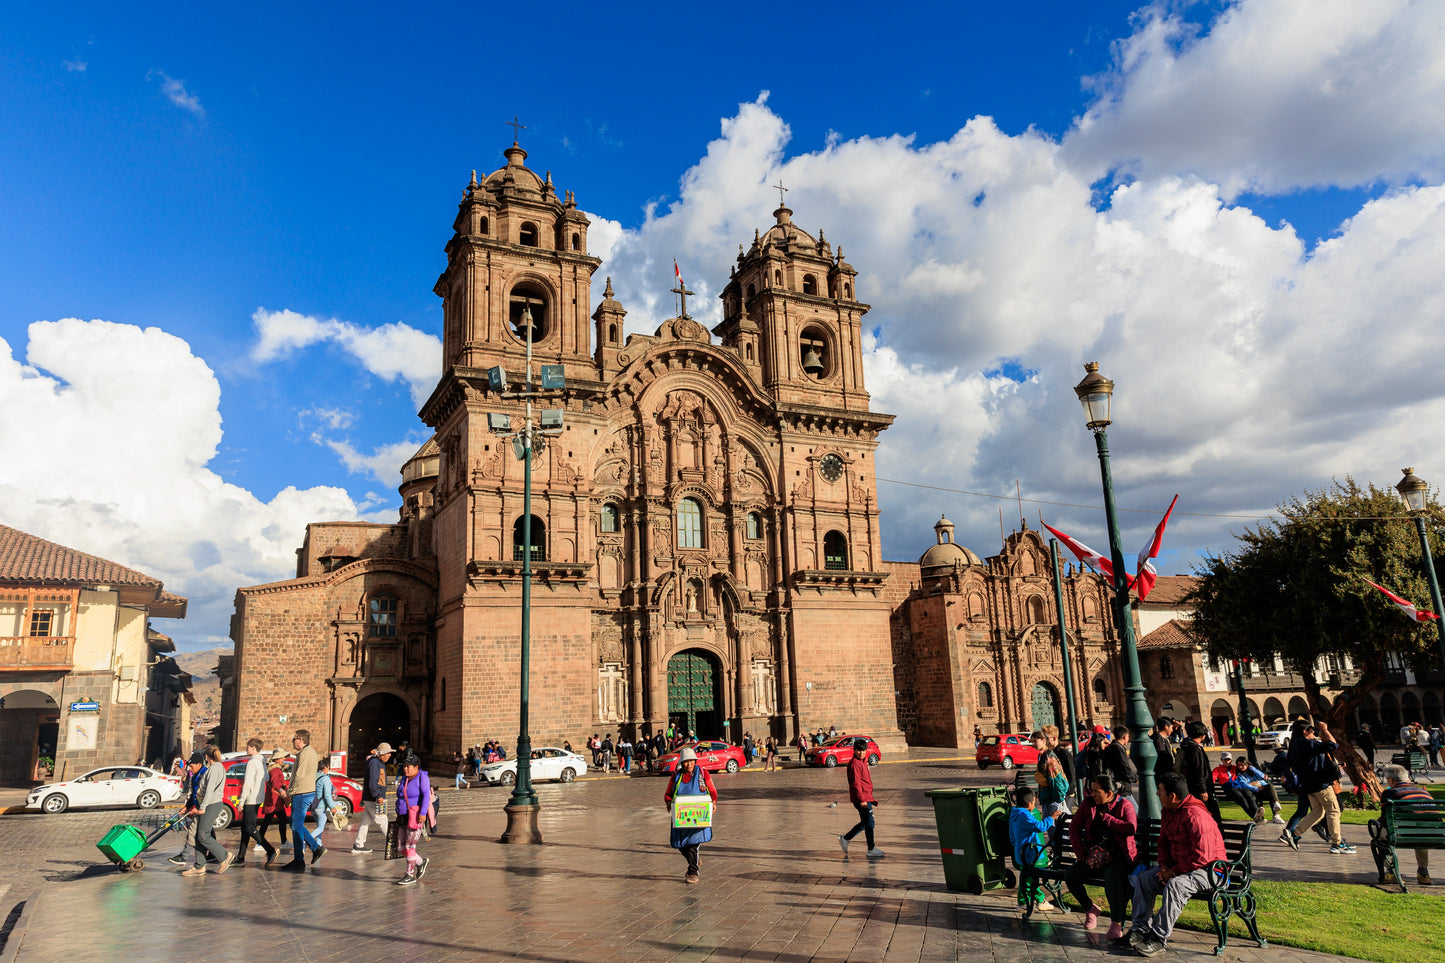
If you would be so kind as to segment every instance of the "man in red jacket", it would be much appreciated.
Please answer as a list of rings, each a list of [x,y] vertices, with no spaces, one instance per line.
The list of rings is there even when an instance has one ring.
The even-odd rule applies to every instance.
[[[864,832],[868,850],[866,855],[870,858],[881,858],[886,854],[875,846],[873,808],[876,804],[870,770],[866,760],[867,752],[867,740],[859,738],[854,741],[853,755],[846,769],[850,800],[859,813],[860,822],[847,833],[837,837],[843,852],[846,856],[850,842],[860,831]]]
[[[1141,871],[1134,877],[1133,927],[1124,939],[1142,956],[1151,957],[1163,952],[1176,921],[1192,895],[1214,884],[1213,861],[1225,859],[1225,848],[1219,828],[1203,801],[1190,794],[1188,780],[1181,772],[1168,772],[1159,777],[1157,792],[1163,808],[1156,867]],[[1162,894],[1163,900],[1159,911],[1154,913],[1154,900]]]

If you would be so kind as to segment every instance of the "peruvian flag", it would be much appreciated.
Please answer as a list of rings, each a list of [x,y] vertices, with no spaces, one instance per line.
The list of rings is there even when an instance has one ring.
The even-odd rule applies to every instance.
[[[1167,523],[1178,498],[1176,494],[1165,514],[1156,528],[1151,540],[1139,553],[1134,585],[1139,601],[1145,600],[1156,582],[1158,573],[1150,560],[1157,557]]]
[[[675,259],[674,261],[675,277],[680,286],[682,281],[682,277],[680,273],[680,269]]]
[[[1113,581],[1113,570],[1111,560],[1064,533],[1044,523],[1045,528],[1061,541],[1070,552],[1074,554],[1079,561],[1090,566]]]
[[[1407,617],[1416,622],[1422,622],[1441,618],[1436,614],[1425,610],[1419,609],[1413,604],[1380,585],[1365,578],[1365,581],[1389,598]]]

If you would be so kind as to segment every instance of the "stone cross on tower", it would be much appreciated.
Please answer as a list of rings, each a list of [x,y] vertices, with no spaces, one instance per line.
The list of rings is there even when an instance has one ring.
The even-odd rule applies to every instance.
[[[680,295],[681,304],[679,318],[689,318],[686,307],[686,296],[696,293],[687,289],[685,283],[679,278],[677,288],[671,289],[671,293]]]
[[[506,124],[514,127],[514,144],[518,144],[518,136],[521,129],[527,129],[525,125],[520,124],[518,116],[514,114],[514,120]]]
[[[773,185],[773,188],[779,190],[780,194],[780,208],[786,206],[785,202],[784,193],[790,189],[783,186],[780,178],[779,185]]]

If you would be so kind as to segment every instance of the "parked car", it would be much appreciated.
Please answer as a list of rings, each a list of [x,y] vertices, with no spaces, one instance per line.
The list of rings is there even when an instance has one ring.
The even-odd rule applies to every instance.
[[[1260,733],[1255,739],[1255,746],[1259,748],[1288,750],[1291,736],[1291,723],[1283,723],[1272,727]]]
[[[581,755],[554,747],[544,747],[531,750],[530,769],[533,781],[549,781],[572,782],[578,775],[587,771],[588,763]],[[510,759],[485,765],[480,772],[490,785],[513,785],[517,777],[517,759]]]
[[[681,747],[658,758],[653,767],[652,772],[662,775],[671,775],[678,767],[681,749],[690,746],[697,754],[699,766],[711,772],[723,771],[734,773],[746,765],[746,757],[742,748],[722,741],[700,741]]]
[[[991,765],[999,765],[1006,770],[1012,769],[1019,765],[1036,765],[1038,761],[1038,752],[1034,747],[1031,740],[1031,733],[989,735],[984,737],[976,752],[976,763],[980,769],[986,769]]]
[[[112,767],[94,770],[70,780],[45,785],[32,789],[27,798],[26,809],[38,809],[49,814],[57,814],[72,808],[111,806],[136,807],[149,810],[163,803],[177,801],[182,795],[181,780],[146,767],[132,766]]]
[[[214,822],[218,831],[228,827],[241,816],[240,795],[247,759],[234,759],[227,764],[227,774],[223,798],[225,807]],[[330,773],[337,804],[348,816],[362,808],[362,784],[334,771]],[[282,760],[282,768],[288,779],[294,762],[294,755]],[[291,808],[287,805],[286,811],[289,818]]]
[[[854,740],[860,738],[867,739],[866,761],[871,766],[877,765],[881,758],[881,752],[876,743],[871,738],[857,734],[842,735],[819,746],[809,749],[804,760],[811,766],[820,766],[831,768],[850,762],[854,755]]]

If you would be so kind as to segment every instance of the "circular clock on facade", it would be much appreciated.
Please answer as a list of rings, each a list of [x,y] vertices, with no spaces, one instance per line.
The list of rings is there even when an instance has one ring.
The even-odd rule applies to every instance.
[[[844,467],[843,461],[838,455],[830,453],[824,456],[819,463],[821,473],[827,482],[835,482],[841,477]]]

